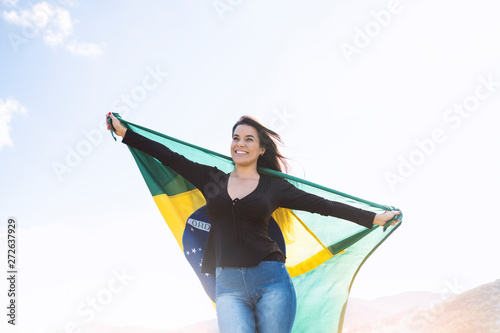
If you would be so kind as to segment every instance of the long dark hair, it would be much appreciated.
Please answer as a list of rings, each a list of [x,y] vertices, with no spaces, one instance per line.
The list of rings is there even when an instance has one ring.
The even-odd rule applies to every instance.
[[[283,145],[283,142],[280,136],[275,132],[267,128],[254,118],[249,116],[242,116],[233,127],[232,132],[232,136],[237,126],[242,125],[248,125],[254,127],[258,133],[260,143],[260,147],[265,148],[265,153],[261,156],[259,158],[257,162],[257,167],[267,168],[281,172],[289,172],[289,167],[284,156],[280,152],[278,148],[278,144]]]

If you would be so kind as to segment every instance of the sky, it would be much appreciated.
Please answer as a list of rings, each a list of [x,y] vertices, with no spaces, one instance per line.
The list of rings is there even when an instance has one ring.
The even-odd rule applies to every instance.
[[[93,323],[171,330],[215,317],[215,311],[190,270],[153,201],[126,146],[117,141],[104,128],[105,113],[117,112],[129,121],[224,154],[229,154],[231,127],[241,115],[251,115],[279,133],[285,141],[284,151],[296,176],[374,202],[400,208],[404,215],[403,225],[366,261],[356,278],[350,295],[368,300],[412,290],[434,291],[445,298],[500,278],[500,266],[493,263],[493,255],[499,252],[497,207],[500,163],[500,37],[499,4],[492,1],[409,1],[261,1],[227,0],[122,2],[114,1],[32,1],[0,0],[0,248],[3,267],[7,276],[7,227],[9,219],[15,220],[18,279],[18,326],[7,325],[4,314],[0,326],[14,332],[83,332]],[[7,279],[0,279],[0,303],[9,304]]]

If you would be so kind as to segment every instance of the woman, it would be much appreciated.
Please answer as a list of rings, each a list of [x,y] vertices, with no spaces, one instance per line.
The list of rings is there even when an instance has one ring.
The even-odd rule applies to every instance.
[[[295,315],[296,301],[294,288],[284,264],[286,259],[278,246],[267,234],[267,224],[273,212],[280,207],[307,211],[342,218],[369,228],[374,224],[382,226],[400,212],[390,211],[378,214],[321,198],[298,189],[283,179],[258,173],[258,166],[281,171],[281,165],[285,166],[284,157],[278,152],[277,142],[281,142],[279,135],[268,129],[251,117],[242,116],[232,129],[231,156],[234,163],[234,170],[226,174],[216,168],[193,162],[162,145],[125,128],[118,119],[109,113],[116,134],[123,137],[122,142],[154,157],[180,174],[201,191],[207,202],[207,215],[212,226],[208,237],[201,271],[216,275],[216,308],[220,332],[283,333],[291,331]]]

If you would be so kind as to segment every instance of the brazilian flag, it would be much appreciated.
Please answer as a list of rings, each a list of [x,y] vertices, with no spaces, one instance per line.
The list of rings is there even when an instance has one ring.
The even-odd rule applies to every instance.
[[[294,284],[297,296],[297,310],[293,332],[341,332],[349,294],[354,279],[361,266],[383,241],[400,226],[401,222],[391,227],[389,222],[383,227],[375,226],[369,229],[339,218],[324,216],[303,211],[293,211],[279,208],[274,214],[269,226],[269,234],[278,244],[286,254],[287,259],[286,266]],[[215,278],[209,274],[201,274],[201,261],[210,225],[205,212],[205,200],[199,190],[177,173],[154,158],[134,148],[129,147],[148,188],[166,223],[184,254],[198,276],[209,298],[215,300]],[[126,126],[137,133],[156,141],[195,162],[217,167],[224,172],[232,172],[234,165],[230,157],[187,143],[124,120],[117,113],[113,114]],[[387,210],[398,210],[393,207],[381,205],[348,195],[274,170],[263,169],[258,172],[284,178],[300,189],[333,200],[378,213]],[[291,219],[292,225],[289,231],[282,233],[277,224],[284,218]]]

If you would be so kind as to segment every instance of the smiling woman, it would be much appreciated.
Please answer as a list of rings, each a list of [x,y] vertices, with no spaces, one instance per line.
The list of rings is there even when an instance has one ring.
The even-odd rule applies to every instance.
[[[230,173],[227,190],[231,199],[235,199],[245,197],[256,189],[259,182],[260,177],[255,166],[266,167],[279,171],[282,171],[280,166],[285,164],[283,156],[277,154],[276,143],[268,138],[271,133],[275,138],[280,138],[277,134],[269,130],[252,118],[244,116],[233,126],[233,139],[231,145],[231,156],[235,165],[234,171]],[[266,151],[266,147],[269,147],[269,153],[264,157]]]
[[[294,286],[285,264],[285,256],[278,245],[268,234],[269,221],[274,211],[281,207],[293,210],[301,210],[351,221],[366,228],[371,228],[374,224],[384,225],[400,212],[394,211],[379,214],[334,201],[303,191],[284,179],[261,172],[262,168],[280,171],[286,164],[277,147],[281,140],[278,134],[268,129],[251,117],[241,117],[232,129],[231,155],[235,168],[228,174],[215,167],[194,162],[163,145],[123,126],[113,114],[108,114],[116,134],[123,137],[122,142],[153,157],[179,174],[200,191],[206,201],[206,212],[211,225],[201,264],[201,271],[215,276],[216,291],[215,299],[220,332],[261,332],[286,333],[291,332],[296,312],[296,296]],[[393,225],[400,220],[393,220]]]

